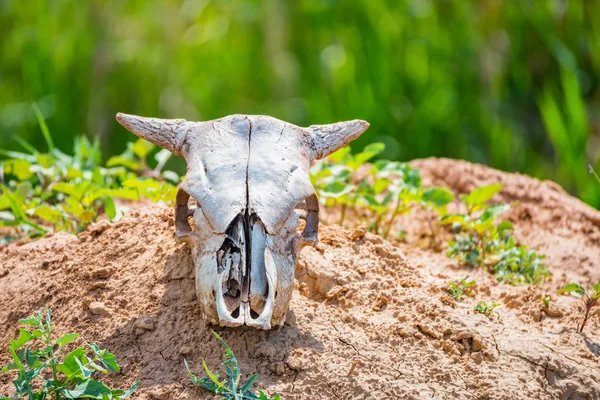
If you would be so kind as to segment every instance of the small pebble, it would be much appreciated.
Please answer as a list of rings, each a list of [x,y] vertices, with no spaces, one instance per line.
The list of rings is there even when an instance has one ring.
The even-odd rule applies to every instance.
[[[89,304],[89,310],[92,314],[96,315],[105,316],[109,316],[110,312],[104,303],[100,302],[93,302]]]
[[[134,327],[138,329],[140,329],[144,331],[153,331],[155,328],[156,322],[156,318],[153,317],[143,316],[139,318],[134,322]]]

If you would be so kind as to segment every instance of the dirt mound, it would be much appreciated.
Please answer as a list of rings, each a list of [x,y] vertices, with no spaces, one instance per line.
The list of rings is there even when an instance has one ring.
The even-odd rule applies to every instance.
[[[422,168],[425,181],[465,192],[483,183],[504,182],[505,188],[497,200],[519,202],[510,213],[521,239],[549,255],[548,262],[556,277],[539,288],[516,287],[500,284],[483,271],[467,270],[443,254],[419,247],[416,241],[395,246],[361,229],[345,230],[338,227],[320,227],[320,247],[303,249],[297,268],[297,284],[285,327],[270,332],[209,327],[204,323],[195,299],[193,266],[188,248],[175,243],[172,210],[155,206],[139,209],[114,224],[103,222],[76,236],[61,233],[22,246],[10,245],[0,253],[0,334],[0,365],[9,361],[6,345],[16,334],[17,320],[44,306],[53,308],[57,333],[80,331],[82,340],[98,343],[115,353],[124,369],[110,380],[113,385],[124,386],[142,380],[135,399],[192,399],[212,397],[189,383],[183,367],[183,357],[201,374],[201,359],[218,370],[223,351],[210,334],[214,328],[234,350],[246,379],[255,371],[260,372],[259,386],[271,393],[279,391],[284,399],[359,399],[363,398],[424,399],[600,399],[600,320],[594,316],[584,334],[573,333],[580,312],[577,298],[554,295],[550,311],[542,312],[541,294],[552,292],[568,279],[579,278],[583,284],[599,278],[597,262],[600,214],[565,194],[557,185],[470,164],[446,160],[419,160],[412,165]],[[446,293],[447,282],[468,275],[478,282],[476,297],[454,302]],[[494,300],[505,304],[492,320],[472,310],[478,300]],[[428,228],[418,210],[402,222],[417,236]],[[11,393],[10,376],[0,376],[0,393]]]

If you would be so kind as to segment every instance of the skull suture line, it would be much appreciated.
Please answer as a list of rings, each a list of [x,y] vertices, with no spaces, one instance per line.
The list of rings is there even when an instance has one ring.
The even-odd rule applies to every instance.
[[[187,174],[179,189],[176,200],[176,237],[191,246],[196,272],[196,293],[209,323],[232,327],[245,325],[266,329],[283,324],[292,293],[296,255],[303,246],[317,244],[319,202],[308,176],[312,160],[323,158],[357,138],[369,125],[366,121],[357,120],[302,128],[268,116],[233,115],[221,119],[204,122],[147,118],[118,113],[117,121],[136,135],[185,158],[187,163]],[[307,221],[302,234],[296,233],[300,218]],[[191,195],[198,207],[191,209],[187,206]]]

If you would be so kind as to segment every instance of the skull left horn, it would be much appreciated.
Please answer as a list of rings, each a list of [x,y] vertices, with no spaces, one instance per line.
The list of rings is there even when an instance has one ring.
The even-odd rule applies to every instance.
[[[185,158],[187,163],[187,174],[179,189],[176,201],[176,237],[191,246],[196,272],[196,292],[208,322],[225,326],[245,325],[266,329],[283,324],[291,297],[296,257],[300,247],[317,244],[319,206],[315,191],[310,182],[309,171],[311,161],[327,156],[352,141],[368,128],[368,122],[357,120],[302,128],[268,116],[234,115],[206,122],[146,118],[119,113],[116,120],[136,135]],[[296,232],[301,218],[307,223],[301,234]],[[195,208],[190,209],[190,197],[194,200]]]

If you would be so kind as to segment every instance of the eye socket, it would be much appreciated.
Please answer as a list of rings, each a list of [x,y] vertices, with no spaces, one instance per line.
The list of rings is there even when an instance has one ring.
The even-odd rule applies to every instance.
[[[314,193],[308,197],[296,206],[296,210],[297,209],[305,211],[299,217],[307,222],[306,223],[302,233],[302,238],[307,241],[313,241],[317,240],[318,235],[319,215],[319,204],[317,196]]]
[[[175,215],[176,229],[176,234],[177,238],[181,239],[186,237],[193,231],[189,223],[188,218],[190,211],[188,204],[189,199],[190,195],[179,187],[176,197]]]

